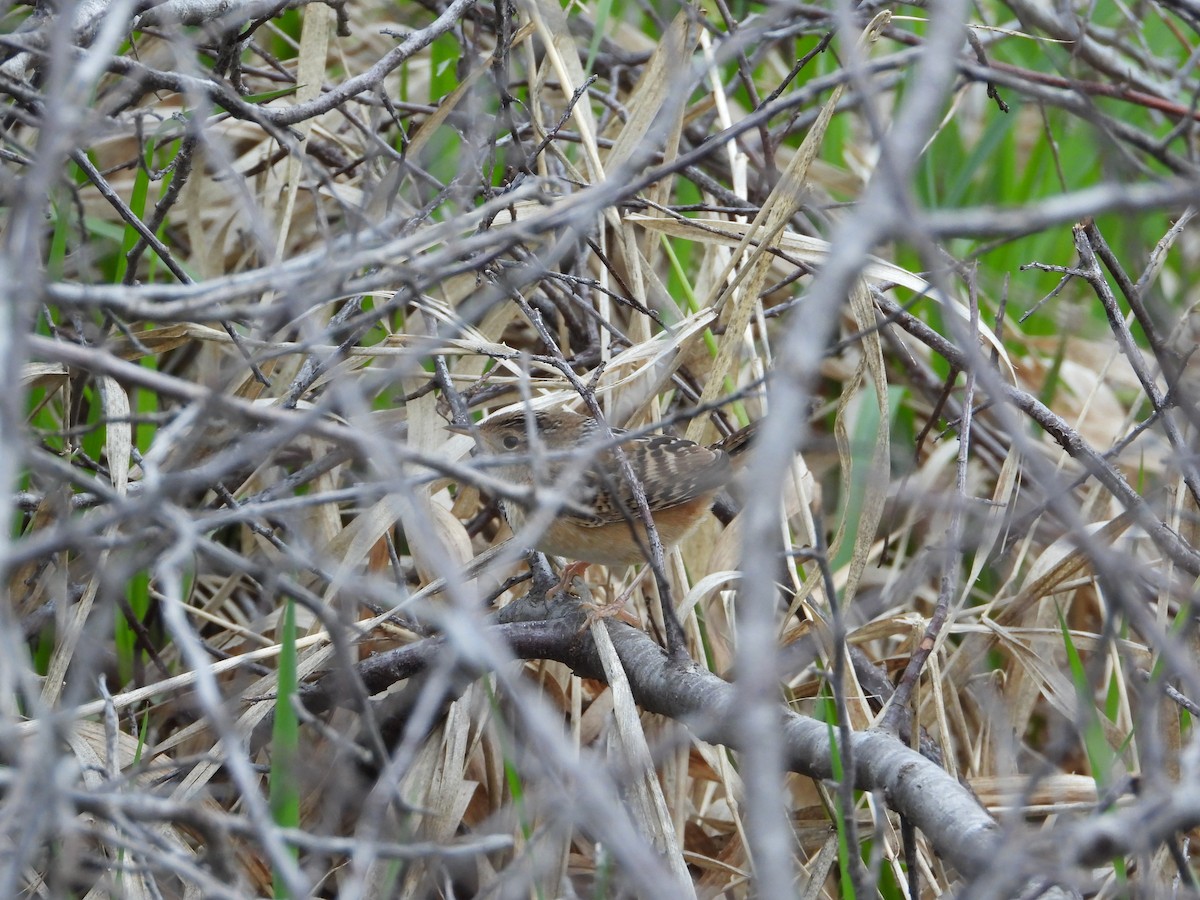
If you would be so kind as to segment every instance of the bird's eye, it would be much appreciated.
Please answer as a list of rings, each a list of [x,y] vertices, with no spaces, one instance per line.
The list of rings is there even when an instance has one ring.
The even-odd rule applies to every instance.
[[[520,442],[518,437],[514,435],[505,435],[503,438],[501,443],[506,450],[515,450],[519,446]]]

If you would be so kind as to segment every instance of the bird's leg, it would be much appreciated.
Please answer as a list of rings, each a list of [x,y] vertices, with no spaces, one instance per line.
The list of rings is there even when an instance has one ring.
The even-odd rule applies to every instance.
[[[565,566],[560,577],[558,584],[547,593],[547,599],[552,598],[563,592],[567,591],[575,577],[582,577],[591,564],[586,562],[574,561]]]

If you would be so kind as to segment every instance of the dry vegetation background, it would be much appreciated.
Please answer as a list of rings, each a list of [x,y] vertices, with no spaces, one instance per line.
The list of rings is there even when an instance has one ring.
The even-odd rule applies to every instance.
[[[1192,0],[879,4],[599,2],[86,0],[3,7],[0,281],[0,499],[10,525],[0,551],[0,897],[1197,897],[1192,841],[1200,821],[1200,745],[1195,741],[1200,407],[1193,373],[1200,9]],[[548,599],[546,561],[526,559],[496,511],[500,485],[468,438],[443,427],[520,401],[600,409],[613,426],[661,428],[705,442],[761,419],[733,500],[640,582],[622,617],[590,624],[580,600],[612,600],[639,574],[594,568],[575,594]]]

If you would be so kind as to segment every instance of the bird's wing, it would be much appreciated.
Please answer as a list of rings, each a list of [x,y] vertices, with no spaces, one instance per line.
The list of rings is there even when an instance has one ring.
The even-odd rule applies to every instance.
[[[627,441],[622,448],[634,472],[640,473],[649,509],[653,512],[677,506],[718,490],[733,477],[728,454],[683,439],[662,435],[651,435]],[[632,489],[621,473],[621,467],[615,453],[610,451],[604,453],[596,466],[585,473],[580,497],[581,505],[595,509],[595,516],[577,517],[580,524],[597,526],[624,521],[627,515],[638,518],[637,506]]]

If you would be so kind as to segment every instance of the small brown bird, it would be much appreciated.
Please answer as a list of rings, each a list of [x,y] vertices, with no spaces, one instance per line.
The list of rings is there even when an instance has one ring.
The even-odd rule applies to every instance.
[[[477,429],[487,452],[502,459],[512,459],[494,470],[497,476],[520,486],[573,484],[568,495],[574,509],[583,508],[585,515],[563,509],[536,542],[536,550],[584,563],[619,566],[643,563],[649,544],[633,492],[625,477],[614,449],[595,449],[609,440],[599,421],[567,410],[538,411],[532,415],[540,447],[531,447],[527,416],[520,410],[480,422]],[[635,475],[642,481],[649,509],[665,550],[679,543],[702,522],[717,492],[733,477],[733,467],[724,446],[739,450],[747,443],[741,431],[717,445],[706,447],[684,439],[661,435],[636,436],[621,443],[621,448]],[[503,500],[504,513],[514,533],[520,530],[530,512],[517,501]],[[572,481],[571,468],[585,467]],[[469,434],[468,429],[454,425],[451,430]],[[618,438],[626,432],[613,429]]]

